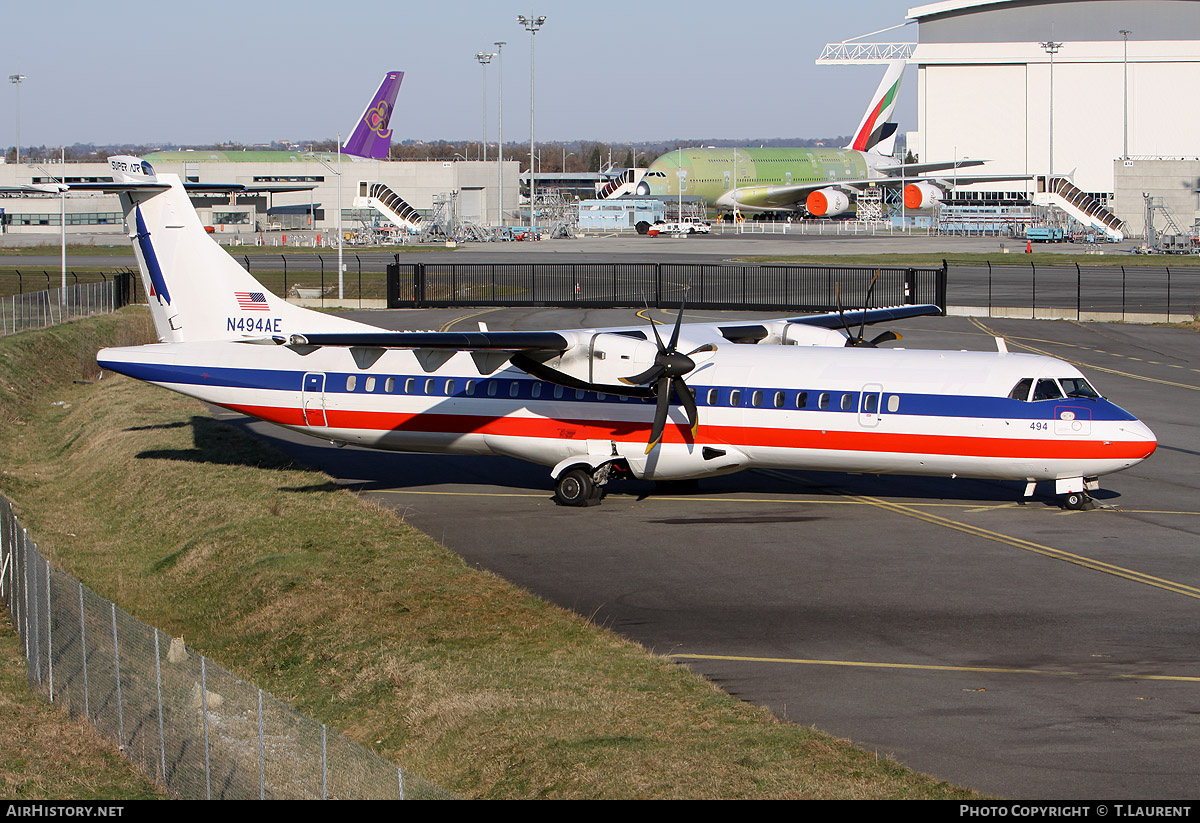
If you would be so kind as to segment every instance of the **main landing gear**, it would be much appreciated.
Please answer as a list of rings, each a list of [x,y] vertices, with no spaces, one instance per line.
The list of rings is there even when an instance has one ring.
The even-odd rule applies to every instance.
[[[1072,492],[1064,495],[1062,501],[1064,508],[1074,511],[1081,511],[1094,508],[1092,497],[1085,492]]]
[[[554,501],[560,505],[576,507],[598,506],[602,498],[604,489],[614,469],[614,465],[610,462],[595,468],[585,464],[576,465],[562,472],[555,482]]]

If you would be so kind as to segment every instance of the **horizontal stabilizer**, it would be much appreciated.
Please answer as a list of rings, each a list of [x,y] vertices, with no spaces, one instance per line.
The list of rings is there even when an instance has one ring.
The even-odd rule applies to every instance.
[[[353,333],[292,334],[287,342],[291,345],[383,348],[432,349],[518,351],[564,351],[572,345],[564,336],[556,332],[520,331],[500,332],[380,332]]]

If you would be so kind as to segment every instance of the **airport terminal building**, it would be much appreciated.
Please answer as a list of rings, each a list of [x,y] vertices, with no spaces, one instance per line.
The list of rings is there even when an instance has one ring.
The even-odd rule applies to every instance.
[[[1046,175],[1070,177],[1076,186],[1109,206],[1138,235],[1144,222],[1144,192],[1158,193],[1181,226],[1190,226],[1200,216],[1193,188],[1200,173],[1200,111],[1194,100],[1200,85],[1200,2],[1196,0],[947,0],[911,8],[907,18],[918,26],[918,40],[909,62],[915,64],[918,103],[917,130],[909,134],[908,147],[924,161],[975,158],[990,160],[983,173],[1032,175],[1030,182],[977,185],[972,189],[1037,192]]]
[[[192,197],[203,224],[212,227],[214,235],[311,229],[335,238],[340,201],[344,232],[388,223],[375,203],[389,204],[398,212],[406,206],[424,217],[432,216],[441,204],[452,203],[458,220],[484,226],[501,224],[501,212],[509,223],[519,211],[518,162],[504,161],[504,190],[501,198],[497,161],[370,161],[343,154],[340,165],[336,153],[310,154],[280,151],[161,151],[144,157],[160,172],[174,173],[190,184],[240,184],[260,191],[235,195],[195,192]],[[4,233],[59,235],[64,206],[68,232],[90,234],[123,231],[119,198],[111,195],[83,196],[75,192],[62,203],[57,196],[0,196],[0,221]],[[67,183],[106,182],[112,177],[107,163],[0,164],[0,187],[52,184],[63,178]]]

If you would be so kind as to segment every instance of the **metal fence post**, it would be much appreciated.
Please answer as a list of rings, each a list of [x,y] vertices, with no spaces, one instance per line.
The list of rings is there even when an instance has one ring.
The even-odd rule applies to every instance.
[[[207,698],[206,669],[206,659],[202,654],[201,659],[201,699],[204,753],[206,798],[211,801],[211,773],[209,743],[209,732]]]
[[[321,792],[323,801],[328,799],[327,786],[327,728],[326,724],[321,724]]]
[[[263,690],[257,689],[257,736],[259,771],[259,800],[265,800],[265,768],[263,744],[264,735],[263,724],[263,712],[262,708],[263,700]]]
[[[167,779],[165,755],[165,740],[163,710],[161,660],[159,630],[155,627],[154,634],[157,701],[158,726],[160,745],[160,773],[163,784],[167,785]]]
[[[110,604],[114,649],[114,664],[118,710],[118,740],[119,746],[123,747],[125,742],[123,724],[123,704],[120,671],[120,661],[115,602]]]
[[[47,648],[46,652],[48,664],[48,677],[49,701],[52,705],[54,701],[53,666],[52,624],[51,595],[51,568],[47,558],[45,562],[46,577],[47,613],[46,617],[47,631]]]
[[[90,720],[89,690],[86,645],[86,633],[84,619],[84,608],[83,585],[80,581],[78,585],[79,603],[80,630],[81,655],[84,681],[85,713],[85,718]]]

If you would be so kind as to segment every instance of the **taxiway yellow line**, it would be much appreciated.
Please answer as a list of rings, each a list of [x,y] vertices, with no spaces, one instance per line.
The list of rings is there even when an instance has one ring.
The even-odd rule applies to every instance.
[[[1176,582],[1040,544],[956,521],[931,513],[921,511],[910,506],[868,496],[839,492],[842,496],[867,503],[881,509],[956,531],[979,538],[999,543],[1057,560],[1200,600],[1200,588]],[[765,474],[798,484],[799,479],[769,470],[763,470]]]
[[[915,664],[794,658],[784,658],[676,653],[667,655],[672,660],[699,660],[831,666],[842,667],[892,669],[947,672],[1040,675],[1067,677],[1097,676],[1112,679],[1159,680],[1185,682],[1200,682],[1200,676],[1152,675],[1146,674],[1109,674],[1056,670],[998,667],[976,667],[924,664]]]
[[[1154,378],[1124,371],[1103,367],[1059,355],[1053,353],[1022,342],[1020,338],[1004,338],[1011,341],[1014,345],[1034,353],[1063,360],[1077,366],[1082,366],[1093,370],[1117,375],[1132,379],[1200,392],[1200,386]],[[976,318],[968,318],[971,323],[987,334],[994,337],[1005,337],[998,334]],[[1139,358],[1124,356],[1126,359],[1139,360]],[[1068,345],[1078,348],[1072,344],[1061,344]]]

